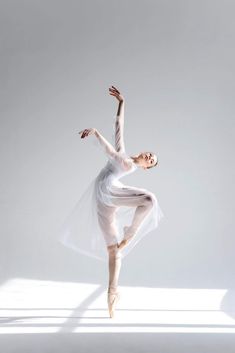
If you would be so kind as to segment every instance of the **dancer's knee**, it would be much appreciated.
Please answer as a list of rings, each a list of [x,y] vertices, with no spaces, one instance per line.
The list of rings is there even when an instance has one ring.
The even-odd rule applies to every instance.
[[[121,257],[121,255],[120,251],[118,247],[118,246],[117,242],[116,244],[111,245],[107,247],[108,252],[110,257],[114,257],[116,258]]]
[[[113,254],[115,254],[116,253],[118,249],[117,245],[118,245],[116,242],[115,244],[107,246],[107,249],[110,255]]]
[[[154,199],[152,195],[146,195],[145,198],[144,205],[148,207],[149,208],[153,207]]]

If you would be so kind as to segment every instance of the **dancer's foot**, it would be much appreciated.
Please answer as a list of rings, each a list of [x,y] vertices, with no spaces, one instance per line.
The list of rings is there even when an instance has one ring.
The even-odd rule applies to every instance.
[[[124,231],[124,235],[123,239],[120,243],[119,245],[118,243],[118,248],[121,249],[125,247],[130,241],[133,237],[133,234],[128,233],[130,227],[126,226],[125,225],[123,229]]]
[[[108,291],[108,296],[107,300],[108,304],[108,307],[110,318],[113,318],[114,316],[116,305],[120,298],[120,293],[118,292],[112,292]]]
[[[127,245],[130,241],[132,237],[131,237],[127,239],[123,239],[119,244],[118,247],[120,250],[127,246]]]

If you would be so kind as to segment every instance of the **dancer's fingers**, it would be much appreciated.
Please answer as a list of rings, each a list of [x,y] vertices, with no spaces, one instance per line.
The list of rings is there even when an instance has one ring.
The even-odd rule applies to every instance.
[[[114,90],[109,90],[111,91],[108,93],[113,94],[119,95],[119,93],[118,92]]]
[[[82,130],[78,132],[80,134],[84,132],[86,130]]]
[[[109,91],[116,92],[117,94],[121,94],[120,93],[114,86],[111,86],[115,88],[109,88]]]
[[[110,88],[108,89],[114,91],[118,92],[118,90],[114,88]]]
[[[114,86],[112,85],[113,88],[120,94],[119,90]]]
[[[81,133],[81,138],[85,138],[83,137],[87,136],[87,134],[88,130],[86,129],[82,130],[78,133]]]

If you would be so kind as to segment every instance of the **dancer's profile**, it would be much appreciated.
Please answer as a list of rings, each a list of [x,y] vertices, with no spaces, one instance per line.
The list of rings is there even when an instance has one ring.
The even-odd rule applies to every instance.
[[[109,274],[108,296],[107,298],[110,317],[113,317],[116,303],[120,296],[118,289],[118,282],[122,260],[144,236],[157,227],[161,218],[164,216],[156,197],[153,193],[144,188],[135,187],[123,184],[119,179],[125,175],[130,174],[138,168],[142,168],[145,170],[158,166],[158,158],[156,154],[151,152],[143,152],[130,156],[126,153],[124,139],[124,107],[125,101],[124,97],[116,87],[112,86],[109,89],[109,94],[115,97],[118,101],[118,110],[114,122],[114,146],[106,140],[96,128],[87,128],[79,131],[81,139],[93,135],[97,144],[101,147],[108,159],[106,164],[95,178],[91,182],[65,221],[61,230],[62,233],[61,240],[63,244],[79,252],[100,260],[108,260]],[[90,156],[89,161],[92,161],[93,156]]]

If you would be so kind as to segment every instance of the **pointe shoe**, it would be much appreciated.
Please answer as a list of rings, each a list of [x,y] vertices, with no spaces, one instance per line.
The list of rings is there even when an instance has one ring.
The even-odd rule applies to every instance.
[[[120,298],[120,294],[119,292],[115,292],[113,293],[108,291],[108,296],[107,300],[108,304],[108,307],[110,318],[113,318],[114,316],[116,305]]]
[[[124,236],[122,241],[121,241],[119,245],[118,243],[118,248],[121,249],[125,247],[133,237],[133,234],[128,234],[129,227],[128,226],[124,226],[123,228],[124,232]]]
[[[118,245],[118,247],[120,250],[126,246],[128,242],[128,240],[127,239],[123,239]]]

